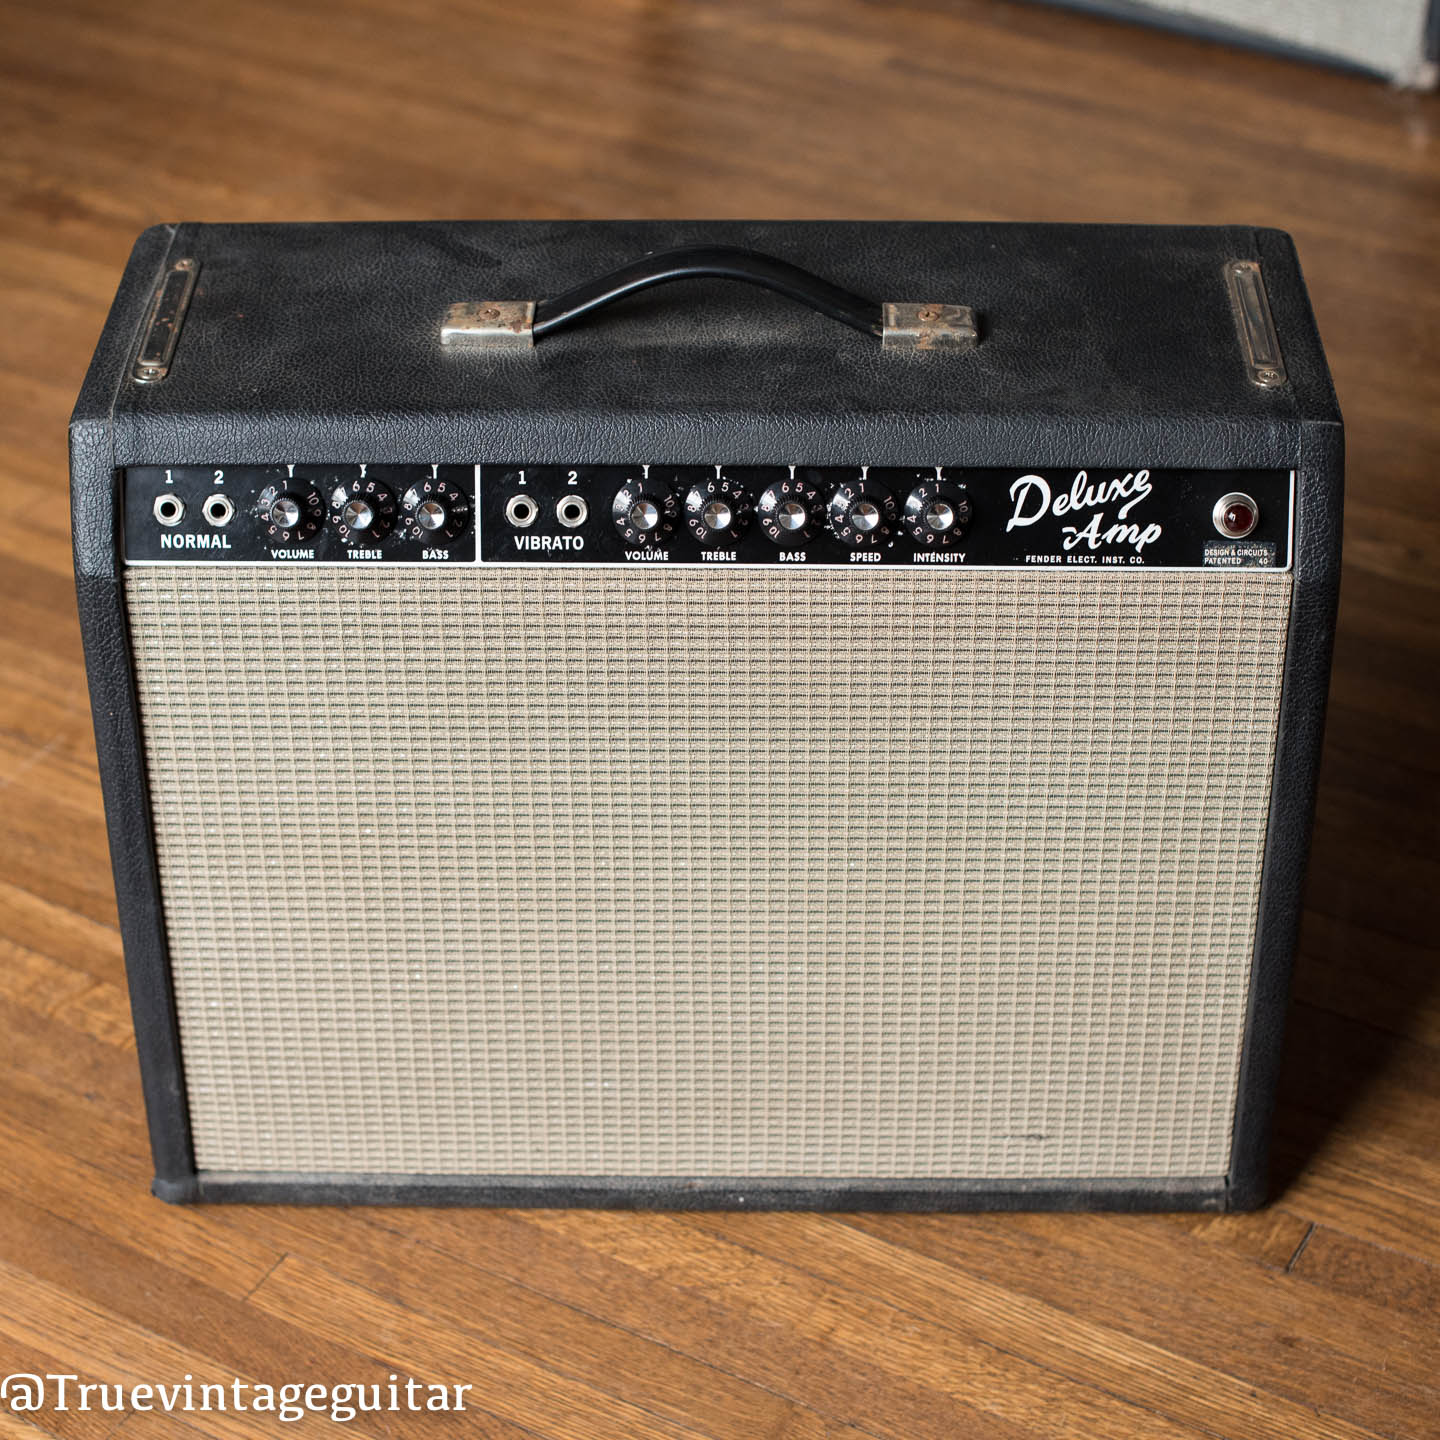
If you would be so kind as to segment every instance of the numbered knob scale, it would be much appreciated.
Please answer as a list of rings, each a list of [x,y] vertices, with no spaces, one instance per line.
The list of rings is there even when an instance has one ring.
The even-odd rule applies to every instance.
[[[855,550],[877,548],[890,542],[895,532],[899,510],[895,496],[889,488],[870,478],[859,478],[837,486],[830,499],[827,513],[831,530],[842,543]]]
[[[318,489],[308,482],[292,478],[285,481],[267,484],[257,498],[256,513],[265,529],[266,537],[274,543],[288,545],[306,542],[317,533],[325,517],[326,507]]]
[[[972,517],[972,506],[966,491],[949,482],[937,478],[924,480],[912,488],[907,497],[902,514],[903,528],[918,546],[933,548],[949,547],[962,537]]]
[[[388,487],[374,480],[357,477],[335,484],[330,494],[330,517],[337,534],[346,545],[363,545],[377,543],[390,533],[397,518],[398,506],[394,495]]]
[[[772,484],[763,491],[756,509],[761,529],[772,542],[782,547],[798,545],[816,534],[824,522],[825,502],[819,486],[801,474]]]
[[[674,533],[680,507],[673,487],[664,481],[647,477],[626,480],[617,492],[612,503],[612,520],[619,535],[626,544],[635,547],[651,547],[662,543]]]
[[[698,541],[709,548],[733,543],[747,530],[755,509],[744,487],[722,474],[692,483],[684,497],[683,507],[687,526]]]
[[[440,544],[454,539],[464,532],[470,518],[471,502],[468,494],[450,481],[437,478],[427,478],[409,486],[402,496],[401,505],[406,537],[429,545]]]

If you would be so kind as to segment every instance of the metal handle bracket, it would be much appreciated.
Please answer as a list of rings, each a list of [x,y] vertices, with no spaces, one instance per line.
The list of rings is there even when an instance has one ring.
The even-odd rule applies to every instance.
[[[473,301],[456,303],[448,307],[441,327],[441,343],[447,346],[496,350],[527,349],[534,346],[533,326],[536,308],[536,301]]]
[[[882,347],[889,351],[969,350],[978,344],[978,328],[974,310],[970,306],[936,303],[885,302],[882,306],[883,321]]]

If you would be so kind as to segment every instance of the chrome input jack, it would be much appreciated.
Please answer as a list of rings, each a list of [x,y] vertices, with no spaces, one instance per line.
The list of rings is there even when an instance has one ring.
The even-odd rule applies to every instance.
[[[156,497],[153,506],[153,516],[159,524],[166,527],[178,526],[184,518],[185,508],[183,501],[172,493],[164,493]]]
[[[213,527],[222,528],[229,524],[235,513],[235,505],[227,495],[216,493],[208,497],[203,504],[202,513],[206,521]]]
[[[539,508],[535,500],[529,495],[519,494],[510,498],[505,509],[506,518],[511,525],[517,528],[526,528],[533,524],[538,516]]]
[[[556,509],[557,520],[565,528],[574,529],[582,525],[588,517],[588,505],[584,498],[578,495],[566,495],[557,502]]]

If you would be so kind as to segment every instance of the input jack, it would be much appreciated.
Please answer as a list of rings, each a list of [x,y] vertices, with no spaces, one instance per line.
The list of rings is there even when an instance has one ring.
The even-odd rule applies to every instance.
[[[584,524],[588,516],[588,505],[584,498],[578,495],[566,495],[557,502],[556,515],[558,522],[565,528],[574,529]]]
[[[202,513],[206,521],[213,527],[222,528],[230,522],[235,512],[235,505],[227,495],[216,493],[207,498],[202,508]]]
[[[153,516],[159,524],[166,527],[178,526],[184,518],[185,508],[183,501],[174,493],[163,493],[156,497],[153,506]]]
[[[539,513],[539,506],[531,496],[523,494],[514,495],[508,502],[505,511],[506,517],[510,524],[517,528],[526,528],[533,524]]]

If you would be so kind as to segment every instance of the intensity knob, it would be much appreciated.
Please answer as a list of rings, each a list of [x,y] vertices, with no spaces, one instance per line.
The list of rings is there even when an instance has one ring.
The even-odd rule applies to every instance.
[[[917,546],[939,548],[950,546],[963,536],[972,516],[972,506],[966,492],[946,480],[930,479],[921,482],[909,492],[902,511],[902,525]]]
[[[336,483],[330,493],[330,519],[340,539],[347,545],[363,545],[380,542],[394,527],[399,507],[390,489],[377,481],[357,477]]]
[[[825,503],[819,487],[801,474],[774,482],[763,491],[756,507],[760,528],[772,542],[780,546],[799,545],[815,535],[823,522]]]
[[[265,528],[267,538],[281,544],[302,543],[317,534],[325,515],[325,504],[318,490],[307,483],[291,479],[283,485],[276,483],[263,488],[257,500],[256,513]]]
[[[671,485],[658,479],[637,477],[627,480],[616,493],[612,505],[612,521],[625,544],[638,547],[651,547],[662,543],[673,534],[679,513],[679,502]]]
[[[866,478],[859,478],[842,483],[836,488],[829,501],[827,513],[831,530],[842,543],[856,550],[877,548],[888,543],[894,535],[899,508],[893,492],[876,481]]]
[[[683,506],[686,522],[691,532],[702,545],[713,547],[732,543],[744,533],[753,517],[754,507],[744,487],[724,474],[693,483],[684,494]]]
[[[470,519],[471,501],[467,493],[451,481],[439,478],[428,477],[409,485],[401,498],[401,509],[407,537],[429,545],[439,544],[454,539],[464,531]]]

